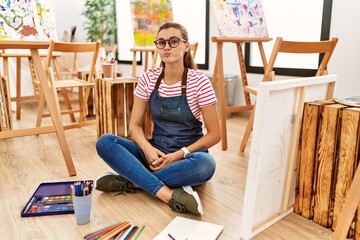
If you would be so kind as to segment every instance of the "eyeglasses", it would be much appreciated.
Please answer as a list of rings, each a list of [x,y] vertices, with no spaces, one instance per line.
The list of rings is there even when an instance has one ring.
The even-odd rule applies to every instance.
[[[171,48],[175,48],[179,45],[180,41],[186,42],[187,41],[176,36],[174,36],[167,39],[163,39],[161,38],[155,41],[154,40],[155,46],[159,49],[161,49],[165,48],[167,42]]]

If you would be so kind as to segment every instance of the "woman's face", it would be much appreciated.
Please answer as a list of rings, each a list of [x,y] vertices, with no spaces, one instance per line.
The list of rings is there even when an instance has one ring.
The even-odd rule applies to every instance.
[[[175,28],[170,28],[162,30],[158,33],[157,40],[162,42],[163,44],[165,41],[165,47],[161,49],[158,49],[161,60],[167,64],[179,62],[183,63],[184,54],[189,50],[189,45],[188,43],[181,40],[182,38],[180,30],[179,30]],[[177,46],[175,47],[177,39],[179,41]]]

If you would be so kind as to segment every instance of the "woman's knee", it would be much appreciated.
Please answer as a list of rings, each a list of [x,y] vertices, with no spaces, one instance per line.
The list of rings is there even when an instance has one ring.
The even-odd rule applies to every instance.
[[[101,135],[98,139],[96,143],[96,147],[97,151],[101,150],[102,149],[108,145],[110,137],[111,139],[112,137],[112,135],[110,134],[105,134]]]
[[[201,172],[200,174],[207,177],[209,179],[214,175],[216,168],[216,163],[215,159],[211,155],[207,153],[200,152],[196,154],[196,161],[197,161],[199,166],[198,168]]]

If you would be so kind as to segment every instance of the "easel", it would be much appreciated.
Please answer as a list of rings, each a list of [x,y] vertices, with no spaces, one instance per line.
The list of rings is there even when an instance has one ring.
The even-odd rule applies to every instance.
[[[48,49],[50,42],[36,41],[20,41],[2,40],[0,43],[0,49],[30,49],[31,54],[40,82],[42,86],[41,88],[44,93],[46,101],[48,104],[49,109],[53,124],[53,126],[48,126],[31,128],[14,130],[0,132],[0,139],[4,139],[48,133],[56,133],[69,175],[75,177],[76,173],[75,167],[73,163],[68,145],[65,137],[63,125],[60,114],[59,109],[59,103],[55,101],[54,94],[57,94],[50,88],[42,63],[41,58],[38,51],[40,49]],[[9,88],[9,81],[8,86]]]
[[[154,55],[156,50],[156,48],[152,47],[133,47],[135,48],[131,48],[130,51],[133,52],[132,70],[132,77],[137,77],[136,71],[137,63],[136,53],[139,52],[141,56],[144,51],[145,54],[144,71],[145,72],[148,68],[148,56],[150,52],[152,54],[152,58],[150,59],[154,59]]]
[[[23,58],[27,58],[29,62],[29,67],[31,72],[32,64],[32,57],[31,53],[26,51],[21,51],[23,52],[18,52],[10,53],[4,52],[0,53],[0,57],[4,58],[3,59],[3,65],[4,75],[7,76],[9,83],[10,81],[9,76],[9,58],[15,58],[16,60],[16,95],[14,98],[10,98],[12,102],[16,102],[16,118],[17,120],[21,119],[21,104],[22,100],[30,100],[37,99],[36,93],[32,96],[21,96],[21,59]],[[39,53],[40,57],[45,57],[47,56],[47,52],[45,53],[41,52],[43,53]],[[55,56],[54,54],[54,60],[55,58],[60,56],[60,54],[56,54]],[[36,89],[34,89],[34,92],[36,92]],[[32,78],[34,77],[31,74]]]
[[[238,55],[238,59],[239,63],[242,80],[242,86],[247,86],[248,85],[246,73],[246,69],[242,49],[242,43],[258,43],[260,53],[264,68],[265,69],[267,63],[262,43],[267,42],[272,40],[272,38],[250,38],[228,37],[212,37],[212,42],[215,42],[217,45],[217,49],[216,60],[213,75],[212,84],[215,89],[217,79],[219,83],[220,117],[221,128],[222,142],[222,150],[227,150],[227,141],[226,118],[226,113],[239,112],[245,111],[252,110],[253,106],[251,103],[249,93],[244,91],[245,102],[245,106],[234,106],[228,107],[227,104],[226,99],[224,75],[223,66],[223,43],[235,43]]]

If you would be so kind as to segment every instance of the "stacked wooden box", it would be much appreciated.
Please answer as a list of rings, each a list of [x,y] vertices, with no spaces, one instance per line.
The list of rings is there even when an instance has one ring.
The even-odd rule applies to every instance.
[[[298,172],[296,186],[296,195],[294,207],[295,212],[325,227],[335,229],[338,224],[338,218],[341,212],[346,196],[351,184],[359,159],[360,121],[360,108],[350,107],[333,102],[332,100],[324,101],[305,103],[299,144],[298,159]],[[356,239],[360,239],[360,204],[358,210],[347,236]]]
[[[109,133],[124,137],[130,137],[128,130],[134,99],[133,92],[137,83],[137,79],[123,77],[125,78],[109,79],[98,79],[96,83],[96,94],[97,116],[97,135],[98,137],[105,133]],[[148,109],[145,115],[143,130],[144,129],[145,137],[150,138],[152,134],[153,124]]]
[[[2,131],[11,130],[12,126],[11,114],[10,95],[7,81],[5,77],[0,76],[0,131]]]

